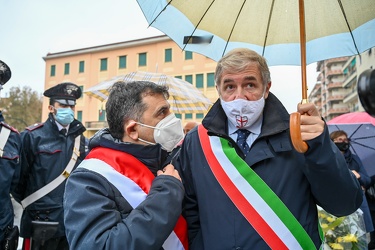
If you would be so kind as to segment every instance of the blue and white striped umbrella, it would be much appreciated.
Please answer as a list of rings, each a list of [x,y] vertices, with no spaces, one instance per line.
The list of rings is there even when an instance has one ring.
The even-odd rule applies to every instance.
[[[278,65],[301,65],[299,9],[299,0],[166,0],[137,0],[140,7],[149,24],[163,32],[185,50],[196,52],[217,61],[227,52],[235,48],[248,48],[257,52],[266,58],[269,66]],[[303,0],[306,41],[306,63],[308,64],[326,59],[352,55],[361,53],[375,46],[375,0]],[[190,42],[185,43],[191,37]]]

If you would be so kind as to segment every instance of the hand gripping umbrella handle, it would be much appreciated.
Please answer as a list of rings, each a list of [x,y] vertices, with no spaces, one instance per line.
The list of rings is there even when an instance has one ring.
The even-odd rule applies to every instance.
[[[290,134],[293,146],[299,153],[304,153],[308,150],[308,146],[306,142],[303,141],[301,136],[300,121],[300,113],[296,112],[290,114]]]

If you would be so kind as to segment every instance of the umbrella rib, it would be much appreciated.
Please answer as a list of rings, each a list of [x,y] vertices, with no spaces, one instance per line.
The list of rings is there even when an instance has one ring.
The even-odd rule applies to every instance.
[[[360,54],[359,50],[358,50],[356,42],[352,32],[352,30],[349,24],[344,8],[341,0],[338,0],[338,4],[340,5],[341,11],[343,15],[349,31],[354,45],[358,55]]]
[[[359,143],[355,141],[352,142],[352,143],[363,147],[369,149],[375,150],[375,148],[364,144],[363,143]]]
[[[240,9],[233,25],[230,33],[228,38],[226,42],[226,44],[223,51],[222,56],[224,56],[226,50],[232,34],[237,22],[239,17],[246,2],[246,0],[244,0],[242,5]]]
[[[353,133],[349,136],[349,139],[351,139],[352,135],[353,137],[355,133],[361,128],[363,124],[361,124],[361,125],[357,127]]]
[[[207,13],[208,11],[216,0],[212,0],[212,1],[208,7],[205,11],[204,13],[195,27],[193,31],[189,37],[186,43],[182,49],[183,50],[185,50],[185,48],[189,42],[192,38],[192,37],[194,34],[196,30]]]
[[[270,10],[269,17],[268,21],[267,26],[265,37],[264,43],[263,47],[262,56],[264,56],[266,46],[269,30],[271,19],[271,18],[273,11],[274,3],[275,1],[273,0],[272,3]]]
[[[151,26],[161,14],[164,10],[165,11],[166,8],[170,5],[173,0],[170,0],[167,4],[152,21],[149,25],[148,27],[152,27]]]

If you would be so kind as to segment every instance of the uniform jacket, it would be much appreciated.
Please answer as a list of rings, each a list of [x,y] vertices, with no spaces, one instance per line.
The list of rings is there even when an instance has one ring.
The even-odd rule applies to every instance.
[[[80,155],[74,167],[75,169],[85,156],[85,139],[82,134],[85,130],[84,126],[78,120],[74,120],[70,125],[67,136],[59,133],[58,128],[51,113],[46,122],[29,127],[21,133],[23,146],[21,174],[21,180],[15,193],[15,197],[19,202],[31,194],[48,184],[63,172],[71,158],[76,137],[81,135],[80,151]],[[59,227],[54,237],[59,237],[65,235],[65,230],[63,222],[63,197],[66,180],[56,188],[45,196],[26,207],[22,215],[20,235],[25,238],[31,237],[31,221],[35,220],[54,221],[59,222]]]
[[[91,161],[90,152],[87,158],[70,176],[67,182],[64,201],[66,234],[71,249],[131,249],[154,250],[161,249],[162,245],[173,229],[178,218],[181,214],[184,191],[182,183],[174,177],[162,175],[154,178],[149,193],[143,202],[133,209],[130,201],[126,199],[115,185],[116,178],[122,178],[117,171],[111,178],[100,173],[106,169],[107,159]],[[120,153],[124,152],[132,155],[144,164],[155,176],[157,171],[161,166],[166,157],[166,153],[159,145],[149,146],[121,142],[113,138],[105,128],[99,132],[91,139],[89,144],[90,150],[97,147],[114,149]],[[107,155],[108,159],[113,159],[114,155]],[[129,165],[122,168],[133,168]],[[131,196],[138,194],[132,192]],[[96,171],[91,170],[96,167]]]
[[[245,159],[248,164],[280,198],[305,229],[319,249],[321,243],[318,233],[318,221],[316,204],[320,205],[329,212],[337,216],[347,215],[355,211],[362,202],[362,193],[358,182],[352,173],[348,170],[344,158],[330,139],[328,131],[326,126],[323,134],[312,140],[308,141],[309,149],[305,154],[301,154],[294,150],[290,139],[289,126],[289,115],[278,99],[271,92],[267,98],[263,114],[263,121],[261,133],[252,145]],[[197,129],[195,128],[187,134],[182,145],[180,155],[175,166],[179,169],[185,188],[185,208],[184,215],[188,223],[190,249],[213,249],[218,250],[223,249],[270,249],[245,219],[225,193],[213,175],[200,146]],[[210,136],[225,137],[243,159],[243,154],[235,142],[227,134],[228,120],[218,100],[202,121],[202,125],[207,129]]]
[[[13,226],[14,216],[13,206],[11,200],[10,194],[14,189],[18,183],[20,172],[20,159],[21,141],[20,136],[17,130],[5,123],[2,115],[0,110],[0,133],[3,129],[5,127],[11,130],[10,134],[5,145],[3,154],[0,158],[0,202],[1,206],[0,213],[0,243],[4,237],[5,229],[9,226]]]

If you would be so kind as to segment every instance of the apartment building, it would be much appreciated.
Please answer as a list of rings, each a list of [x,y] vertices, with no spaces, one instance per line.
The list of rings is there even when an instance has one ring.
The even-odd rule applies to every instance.
[[[184,51],[180,48],[167,36],[152,37],[92,47],[54,53],[49,53],[43,58],[46,64],[45,73],[45,90],[61,82],[72,82],[80,86],[83,92],[93,86],[101,82],[109,79],[115,76],[122,75],[135,71],[145,71],[162,73],[186,80],[195,86],[205,94],[213,103],[218,97],[215,87],[214,76],[214,71],[216,66],[216,62],[202,55],[188,51]],[[87,130],[85,135],[89,137],[101,128],[106,127],[105,102],[102,102],[93,97],[84,94],[76,103],[76,118],[84,124]],[[184,114],[176,114],[176,116],[182,119],[183,124],[190,120],[201,121],[206,113],[188,113]],[[46,119],[48,115],[48,110],[43,109],[42,120]],[[44,98],[43,103],[44,107],[48,105],[48,98]]]
[[[371,49],[359,55],[348,57],[343,57],[328,59],[317,63],[317,72],[319,72],[316,83],[309,95],[309,101],[314,103],[318,108],[323,117],[328,121],[333,118],[342,114],[364,110],[359,100],[357,90],[357,83],[359,75],[365,70],[374,68],[375,64],[375,57],[374,49]]]

